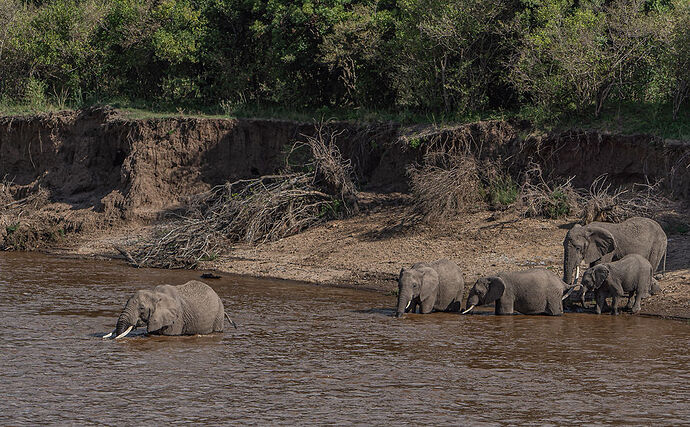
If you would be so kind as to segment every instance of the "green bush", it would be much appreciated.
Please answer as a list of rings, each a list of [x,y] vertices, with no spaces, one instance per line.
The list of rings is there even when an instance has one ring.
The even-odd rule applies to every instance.
[[[548,201],[547,205],[544,210],[548,218],[557,219],[569,215],[571,210],[570,204],[568,199],[568,195],[562,190],[556,189],[551,194]]]
[[[499,176],[490,180],[486,189],[487,201],[491,207],[498,208],[505,208],[515,203],[518,197],[519,192],[519,188],[510,176]]]

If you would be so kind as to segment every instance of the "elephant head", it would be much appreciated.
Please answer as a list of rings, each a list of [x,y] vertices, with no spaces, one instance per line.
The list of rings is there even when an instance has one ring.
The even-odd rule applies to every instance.
[[[593,226],[583,226],[576,224],[567,234],[563,242],[564,250],[564,272],[563,281],[570,286],[574,285],[579,275],[579,266],[582,261],[589,265],[615,249],[616,243],[612,234],[608,231],[601,227]]]
[[[398,281],[398,299],[395,317],[401,317],[413,301],[417,302],[425,306],[432,305],[438,292],[439,282],[439,277],[437,272],[433,269],[429,267],[415,267],[410,269],[405,268],[401,269]]]
[[[179,300],[168,294],[163,292],[143,290],[139,290],[133,295],[129,299],[125,305],[117,321],[115,330],[113,333],[117,339],[126,336],[133,328],[147,326],[147,333],[152,333],[162,331],[171,326],[176,322],[181,321],[182,308]]]
[[[583,296],[586,289],[591,290],[595,290],[601,287],[604,282],[608,277],[610,273],[610,270],[608,266],[604,264],[601,264],[588,269],[587,269],[583,275],[581,283],[583,287]]]
[[[498,276],[489,276],[477,280],[469,293],[466,306],[469,307],[462,313],[464,314],[472,310],[475,306],[489,304],[501,298],[505,290],[506,286],[505,282]]]

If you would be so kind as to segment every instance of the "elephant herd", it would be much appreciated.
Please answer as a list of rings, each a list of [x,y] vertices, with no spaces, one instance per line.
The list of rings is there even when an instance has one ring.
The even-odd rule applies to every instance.
[[[495,303],[495,314],[510,314],[514,313],[559,315],[563,314],[563,302],[577,285],[580,263],[584,261],[589,267],[581,278],[581,300],[584,306],[585,296],[589,290],[595,294],[597,314],[602,313],[608,297],[612,298],[611,313],[618,314],[618,298],[629,297],[628,306],[634,314],[640,311],[640,299],[659,291],[659,286],[653,275],[666,251],[667,239],[660,225],[651,219],[636,217],[618,224],[594,222],[585,226],[575,225],[564,238],[564,273],[562,279],[548,269],[540,268],[511,272],[502,272],[478,279],[471,288],[467,297],[465,314],[477,306]],[[169,335],[206,334],[223,331],[225,317],[236,328],[235,324],[225,312],[222,301],[212,288],[201,282],[193,280],[179,286],[162,285],[150,290],[139,290],[129,298],[118,318],[115,329],[102,338],[122,338],[138,327],[146,327],[148,334]],[[400,271],[398,282],[398,298],[395,316],[400,317],[406,312],[461,311],[465,285],[460,267],[450,260],[443,259],[429,263],[417,263]]]
[[[580,274],[579,266],[584,261],[588,268],[584,273],[581,280],[580,296],[583,307],[587,293],[594,293],[597,315],[606,308],[606,298],[612,298],[611,313],[618,314],[619,299],[628,296],[628,309],[635,313],[639,313],[641,299],[658,292],[660,288],[654,277],[654,273],[665,256],[667,247],[667,238],[659,223],[647,218],[635,217],[620,223],[593,222],[585,226],[576,225],[569,230],[564,239],[564,271],[562,279],[549,269],[537,268],[513,272],[503,272],[477,279],[467,295],[465,315],[476,306],[495,304],[495,315],[515,313],[558,315],[563,314],[563,301],[573,292]],[[419,263],[401,270],[398,281],[398,298],[395,316],[400,317],[406,312],[419,312],[425,314],[434,311],[459,311],[462,305],[464,286],[462,271],[458,265],[448,260],[440,260],[430,263]]]

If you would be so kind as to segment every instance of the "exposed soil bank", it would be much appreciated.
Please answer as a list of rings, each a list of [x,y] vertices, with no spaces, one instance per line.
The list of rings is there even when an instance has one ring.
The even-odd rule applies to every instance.
[[[229,272],[390,291],[401,266],[445,256],[455,260],[467,271],[467,282],[492,271],[542,265],[561,271],[562,239],[574,219],[558,221],[516,218],[485,211],[463,216],[451,222],[429,226],[411,225],[406,208],[407,190],[406,166],[421,159],[428,150],[469,151],[481,158],[510,158],[514,169],[535,161],[557,176],[574,177],[574,184],[584,187],[604,172],[616,186],[662,179],[667,192],[678,199],[690,198],[690,145],[680,141],[661,140],[647,135],[625,136],[579,131],[542,135],[533,133],[528,124],[492,121],[438,129],[432,126],[402,128],[394,124],[332,124],[341,134],[339,141],[343,154],[352,160],[360,187],[364,189],[362,213],[354,218],[331,222],[301,234],[260,246],[236,245],[226,255],[203,266]],[[0,118],[0,177],[6,177],[0,192],[0,246],[13,249],[49,248],[75,254],[116,256],[113,244],[125,245],[148,237],[151,223],[176,207],[186,197],[227,181],[273,173],[283,165],[282,149],[303,134],[314,133],[314,124],[286,121],[179,118],[128,120],[109,108],[37,116]],[[690,288],[687,284],[690,241],[685,227],[666,221],[670,232],[668,268],[670,272],[661,283],[665,293],[645,300],[643,312],[690,318]]]

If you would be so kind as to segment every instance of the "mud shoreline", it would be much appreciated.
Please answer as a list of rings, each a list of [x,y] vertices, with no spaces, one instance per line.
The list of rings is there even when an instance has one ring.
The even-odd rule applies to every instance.
[[[383,211],[366,211],[356,217],[331,222],[283,239],[258,245],[239,244],[228,248],[229,253],[211,261],[204,261],[196,268],[199,273],[213,272],[225,277],[252,277],[333,287],[348,288],[394,296],[397,289],[397,276],[401,267],[420,261],[429,261],[440,258],[451,258],[463,268],[467,291],[478,277],[498,272],[538,267],[548,268],[562,275],[562,240],[575,218],[551,220],[510,216],[497,219],[495,212],[479,211],[446,224],[404,226],[405,206],[388,207]],[[680,320],[690,320],[690,271],[686,262],[690,249],[690,236],[685,234],[670,234],[666,275],[659,281],[663,292],[643,300],[641,315]],[[117,260],[127,262],[114,248],[143,237],[152,230],[147,226],[134,229],[127,227],[104,234],[85,235],[75,244],[45,251],[53,255]],[[589,301],[589,308],[593,310],[593,303]]]
[[[393,123],[333,123],[342,136],[338,145],[343,155],[352,161],[362,200],[362,211],[354,217],[328,222],[294,236],[258,245],[234,244],[212,261],[201,262],[199,270],[351,288],[387,293],[394,292],[400,267],[445,257],[456,261],[464,271],[467,288],[479,277],[497,271],[541,266],[561,273],[564,235],[578,218],[552,220],[522,217],[511,212],[476,210],[440,224],[417,223],[410,217],[406,166],[421,160],[426,152],[467,150],[479,159],[510,158],[516,169],[535,161],[561,177],[572,177],[577,187],[587,188],[595,177],[607,173],[612,186],[661,181],[667,194],[679,201],[690,199],[690,142],[663,140],[650,135],[615,135],[592,131],[572,131],[542,134],[525,123],[489,121],[440,128],[430,125],[405,128]],[[179,207],[184,198],[228,181],[271,173],[282,166],[281,150],[297,138],[314,131],[314,124],[275,120],[175,118],[130,120],[110,108],[25,117],[0,117],[0,233],[0,247],[6,250],[40,250],[59,255],[121,259],[114,246],[131,247],[151,237],[154,224]],[[666,278],[661,280],[662,294],[643,300],[642,314],[690,320],[690,222],[685,211],[655,214],[670,238]]]

